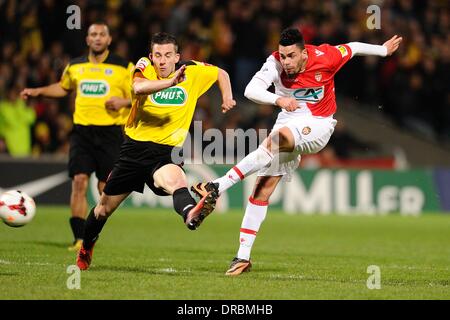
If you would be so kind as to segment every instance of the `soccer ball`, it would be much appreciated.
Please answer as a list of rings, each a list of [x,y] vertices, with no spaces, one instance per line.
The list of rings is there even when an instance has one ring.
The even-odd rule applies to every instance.
[[[18,190],[10,190],[3,193],[0,197],[0,217],[4,223],[12,227],[19,227],[23,226],[31,221],[35,215],[36,208],[34,200],[30,196],[23,192]]]

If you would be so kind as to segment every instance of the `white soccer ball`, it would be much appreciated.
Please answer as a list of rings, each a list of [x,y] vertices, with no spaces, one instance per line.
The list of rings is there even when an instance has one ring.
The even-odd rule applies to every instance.
[[[27,224],[32,220],[35,215],[36,210],[36,206],[34,200],[30,196],[23,192],[18,190],[10,190],[3,193],[0,197],[0,217],[4,223],[12,227],[19,227],[23,226]]]

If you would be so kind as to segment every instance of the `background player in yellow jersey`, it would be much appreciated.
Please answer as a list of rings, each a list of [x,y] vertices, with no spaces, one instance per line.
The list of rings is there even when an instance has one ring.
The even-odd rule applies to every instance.
[[[60,82],[44,87],[24,89],[21,94],[24,99],[40,96],[55,98],[65,97],[71,91],[76,91],[75,107],[73,116],[74,126],[70,141],[69,164],[69,174],[72,179],[72,187],[70,203],[72,215],[70,222],[74,237],[74,244],[69,249],[78,251],[81,246],[87,207],[86,193],[90,174],[95,171],[98,181],[98,192],[102,193],[106,180],[118,156],[123,137],[122,127],[125,123],[128,116],[131,104],[131,75],[133,64],[109,52],[108,47],[112,41],[107,25],[102,23],[94,23],[88,29],[86,40],[89,51],[88,55],[73,59],[65,68]]]
[[[206,194],[197,204],[187,189],[187,181],[178,156],[192,120],[198,98],[217,81],[222,95],[222,109],[224,113],[234,107],[236,103],[233,99],[229,76],[225,71],[215,66],[193,61],[179,63],[180,57],[176,38],[166,33],[157,33],[152,37],[150,58],[141,58],[137,64],[134,72],[133,89],[135,96],[132,109],[125,130],[126,135],[119,157],[107,182],[99,203],[91,211],[86,221],[83,245],[78,254],[77,263],[78,267],[83,270],[87,269],[91,262],[93,247],[107,219],[132,191],[142,192],[146,183],[156,195],[172,195],[175,211],[182,216],[189,229],[195,230],[205,215],[212,211],[214,205],[211,194]]]

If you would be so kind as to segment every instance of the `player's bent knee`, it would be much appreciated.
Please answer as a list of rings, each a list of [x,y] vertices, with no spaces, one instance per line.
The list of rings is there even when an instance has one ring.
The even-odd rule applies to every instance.
[[[182,169],[177,166],[173,165],[168,165],[161,168],[155,172],[154,176],[155,186],[161,188],[165,189],[167,192],[172,193],[176,190],[185,187],[187,187],[187,183],[186,178]]]

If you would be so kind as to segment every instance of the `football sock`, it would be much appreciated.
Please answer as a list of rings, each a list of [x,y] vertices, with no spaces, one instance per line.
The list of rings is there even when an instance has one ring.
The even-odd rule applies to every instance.
[[[183,217],[184,221],[186,220],[186,216],[189,211],[196,205],[196,201],[195,200],[191,195],[188,190],[187,187],[183,187],[174,191],[173,196],[173,205],[175,210],[179,215]]]
[[[241,225],[240,234],[240,246],[237,255],[238,258],[248,260],[250,259],[251,250],[257,234],[262,223],[265,219],[268,207],[268,202],[264,201],[256,200],[250,197],[248,202],[243,220]]]
[[[260,145],[257,149],[249,154],[223,176],[213,181],[215,183],[219,183],[219,194],[221,194],[229,188],[238,182],[244,179],[245,176],[250,175],[255,172],[256,172],[270,163],[273,158],[273,154],[266,148]]]
[[[75,242],[78,240],[83,238],[84,228],[85,223],[85,219],[78,217],[71,217],[69,221],[70,221],[70,225],[74,236]]]
[[[91,249],[95,243],[103,227],[107,220],[107,218],[98,220],[95,216],[95,215],[94,211],[95,207],[93,207],[90,212],[86,220],[85,224],[83,240],[83,247],[86,249]]]

